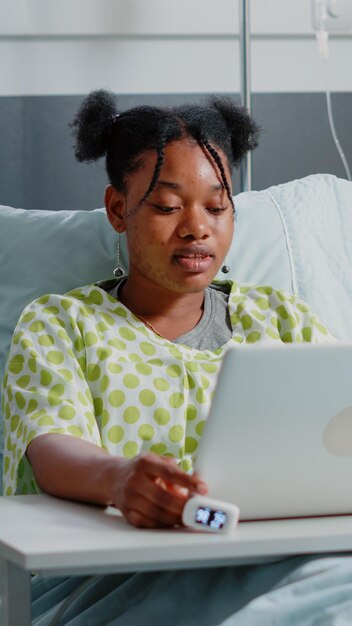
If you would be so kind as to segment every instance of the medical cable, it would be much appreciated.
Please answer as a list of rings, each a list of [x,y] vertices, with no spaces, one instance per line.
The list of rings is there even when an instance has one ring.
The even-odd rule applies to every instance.
[[[340,142],[338,138],[335,126],[332,107],[330,86],[329,84],[328,63],[329,59],[328,42],[328,34],[324,27],[324,22],[326,17],[325,13],[321,15],[320,29],[316,31],[316,35],[320,57],[325,65],[325,77],[326,87],[325,91],[329,125],[332,136],[339,155],[343,164],[347,178],[350,182],[352,180],[349,165]]]
[[[60,623],[62,617],[69,607],[79,595],[89,587],[93,583],[101,576],[91,576],[86,579],[68,595],[66,599],[62,603],[49,623],[48,626],[58,626]]]
[[[346,157],[337,135],[334,122],[332,108],[331,97],[331,93],[329,88],[327,85],[326,90],[326,99],[328,115],[329,123],[331,132],[338,152],[342,161],[346,174],[348,180],[350,181],[352,180],[349,165]],[[327,81],[328,83],[328,76]]]

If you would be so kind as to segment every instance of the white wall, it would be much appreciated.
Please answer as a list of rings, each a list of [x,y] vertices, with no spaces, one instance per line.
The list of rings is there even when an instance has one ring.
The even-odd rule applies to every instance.
[[[0,95],[80,94],[102,86],[120,93],[190,93],[239,91],[238,0],[0,0]],[[256,92],[306,92],[323,91],[325,87],[325,66],[319,59],[311,22],[310,0],[251,0],[252,46],[252,90]],[[352,91],[352,35],[331,37],[328,70],[331,89],[335,91]]]

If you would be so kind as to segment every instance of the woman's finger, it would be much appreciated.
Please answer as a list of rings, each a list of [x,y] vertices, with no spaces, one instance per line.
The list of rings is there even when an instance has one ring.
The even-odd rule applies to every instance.
[[[131,497],[129,501],[128,506],[123,512],[127,520],[135,526],[144,527],[171,527],[181,523],[181,518],[182,508],[180,513],[174,513],[159,507],[142,496],[137,495]]]
[[[185,503],[189,496],[189,491],[188,489],[177,487],[175,490],[174,486],[168,487],[162,479],[155,479],[145,475],[133,485],[129,485],[128,492],[126,489],[126,503],[130,498],[143,497],[152,504],[163,510],[177,515],[181,514]]]
[[[188,474],[178,467],[174,459],[146,453],[138,458],[136,470],[156,478],[160,478],[171,483],[184,487],[191,491],[204,494],[207,493],[207,485],[195,474]]]

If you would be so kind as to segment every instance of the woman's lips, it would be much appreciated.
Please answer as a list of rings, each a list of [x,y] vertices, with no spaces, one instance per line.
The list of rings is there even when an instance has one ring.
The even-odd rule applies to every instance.
[[[174,257],[175,261],[179,267],[188,272],[194,273],[203,272],[209,268],[213,261],[213,256],[208,249],[204,249],[199,247],[200,248],[195,248],[184,251],[177,251]]]

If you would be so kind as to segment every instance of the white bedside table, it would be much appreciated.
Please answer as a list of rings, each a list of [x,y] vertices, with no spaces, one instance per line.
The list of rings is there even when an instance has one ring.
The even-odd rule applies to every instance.
[[[243,522],[229,535],[219,535],[182,529],[170,530],[139,530],[127,525],[118,511],[68,502],[45,495],[0,497],[0,625],[5,626],[30,626],[31,620],[30,574],[33,570],[47,576],[56,575],[95,574],[149,570],[164,570],[239,564],[278,558],[294,554],[345,551],[352,551],[352,516],[343,516],[275,521]]]

